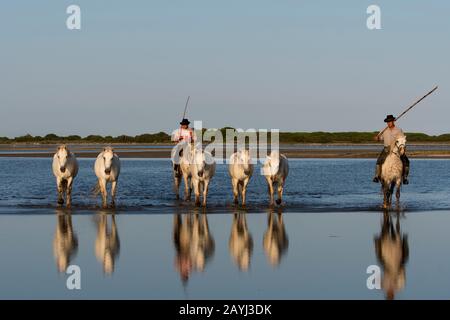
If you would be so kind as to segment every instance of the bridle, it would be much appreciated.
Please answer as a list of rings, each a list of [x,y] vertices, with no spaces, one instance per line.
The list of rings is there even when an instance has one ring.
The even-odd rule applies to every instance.
[[[400,158],[401,156],[399,153],[400,148],[402,147],[406,147],[407,146],[403,143],[399,144],[399,143],[398,139],[395,143],[395,145],[396,149],[392,150],[392,153],[396,155]]]

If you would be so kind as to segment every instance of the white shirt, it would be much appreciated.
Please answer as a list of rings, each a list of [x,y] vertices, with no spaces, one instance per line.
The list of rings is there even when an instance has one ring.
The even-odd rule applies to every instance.
[[[395,142],[398,137],[404,135],[404,134],[401,128],[395,127],[393,128],[387,128],[384,132],[380,138],[380,140],[384,142],[384,146],[386,147],[390,146]]]
[[[179,128],[179,129],[174,130],[172,134],[172,141],[175,142],[179,142],[181,141],[189,143],[197,141],[196,140],[196,136],[195,131],[190,128],[186,129]]]

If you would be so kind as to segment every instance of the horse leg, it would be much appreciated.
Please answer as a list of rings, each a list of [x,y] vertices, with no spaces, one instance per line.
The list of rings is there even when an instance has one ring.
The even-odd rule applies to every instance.
[[[391,182],[389,192],[389,205],[393,204],[392,203],[392,197],[394,193],[395,183],[396,182]]]
[[[383,203],[383,207],[384,209],[388,208],[388,202],[389,194],[388,187],[387,187],[385,182],[382,182],[382,189],[384,198]]]
[[[56,181],[57,185],[58,199],[57,203],[60,205],[64,204],[63,193],[63,187],[62,180],[61,178],[57,178]]]
[[[99,184],[101,192],[102,198],[102,207],[106,209],[107,207],[107,195],[106,180],[104,179],[99,179]]]
[[[200,183],[197,179],[193,180],[193,186],[195,198],[195,204],[196,206],[200,206]]]
[[[184,198],[185,201],[190,201],[191,194],[191,190],[189,178],[187,174],[183,174],[184,185],[185,189]]]
[[[398,182],[396,186],[397,187],[396,192],[396,198],[398,202],[400,200],[401,184],[399,182]]]
[[[282,197],[284,189],[284,179],[278,183],[278,198],[276,202],[279,206],[282,202]]]
[[[267,180],[268,184],[268,189],[270,201],[270,206],[273,206],[274,204],[274,189],[272,179],[269,179]]]
[[[181,179],[181,177],[177,171],[177,170],[174,169],[174,189],[176,197],[176,200],[179,200],[179,190]]]
[[[247,178],[243,181],[242,192],[242,206],[245,207],[246,205],[246,195],[247,187],[249,182],[249,178]]]
[[[112,200],[111,203],[114,208],[115,206],[115,199],[117,187],[117,181],[113,181],[111,184],[111,196]]]
[[[69,177],[67,180],[66,187],[66,206],[67,208],[71,208],[72,193],[73,177]]]
[[[209,184],[209,180],[205,180],[203,183],[203,207],[206,207],[207,203],[207,199]]]
[[[236,206],[238,203],[238,180],[236,179],[232,179],[232,187],[233,191],[234,203]]]

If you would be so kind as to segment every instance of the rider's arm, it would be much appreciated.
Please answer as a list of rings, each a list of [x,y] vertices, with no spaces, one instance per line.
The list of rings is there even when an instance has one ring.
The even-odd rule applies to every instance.
[[[172,137],[171,138],[172,142],[178,143],[180,139],[180,130],[179,129],[175,130],[172,134]]]

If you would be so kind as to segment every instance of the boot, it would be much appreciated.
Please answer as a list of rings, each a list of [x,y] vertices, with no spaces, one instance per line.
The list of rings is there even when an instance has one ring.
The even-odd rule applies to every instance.
[[[408,184],[409,184],[408,176],[409,174],[409,167],[407,166],[405,166],[403,174],[403,184],[407,185]]]
[[[381,170],[381,165],[377,164],[376,167],[375,175],[373,179],[374,184],[375,183],[379,183],[380,182]]]

